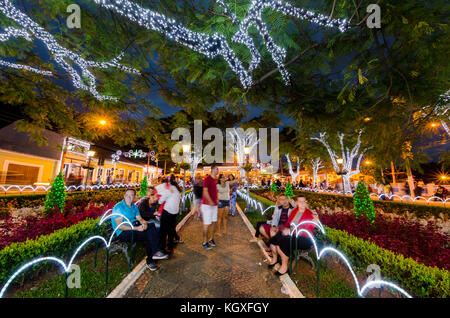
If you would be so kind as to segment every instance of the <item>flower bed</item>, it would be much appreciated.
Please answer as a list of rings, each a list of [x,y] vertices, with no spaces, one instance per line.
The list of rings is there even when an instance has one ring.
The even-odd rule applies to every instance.
[[[350,214],[339,212],[321,211],[317,210],[320,219],[323,224],[332,228],[344,231],[357,237],[374,243],[379,246],[388,250],[399,253],[420,263],[430,266],[435,266],[450,270],[450,237],[436,232],[436,229],[432,222],[429,222],[427,228],[417,222],[409,221],[403,218],[396,218],[392,220],[378,214],[373,225],[364,217],[356,218],[355,214]]]
[[[56,231],[48,235],[42,235],[34,239],[29,239],[23,242],[14,242],[0,250],[0,284],[1,286],[16,269],[20,266],[34,258],[45,256],[52,256],[62,258],[66,258],[72,255],[76,247],[88,237],[97,234],[98,229],[97,225],[99,220],[88,218],[74,225]],[[47,263],[43,263],[34,266],[33,269],[46,268],[52,266]]]
[[[96,190],[95,191],[69,192],[67,194],[66,202],[71,202],[75,205],[79,205],[82,202],[93,202],[106,204],[113,201],[113,202],[120,201],[123,197],[125,189]],[[27,194],[25,195],[9,195],[0,197],[0,214],[9,213],[14,208],[35,207],[44,205],[46,194]]]
[[[376,219],[375,224],[381,221],[379,231],[386,231],[375,238],[369,237],[373,230],[365,219],[351,220],[351,215],[340,216],[349,220],[337,219],[333,221],[329,219],[333,214],[319,211],[321,222],[325,224],[332,223],[327,229],[327,234],[324,239],[337,247],[352,259],[352,264],[361,270],[365,270],[369,264],[376,264],[380,266],[383,277],[400,282],[405,289],[414,295],[420,297],[450,297],[450,273],[447,269],[449,261],[448,237],[441,236],[430,229],[424,228],[419,223],[410,222],[388,223],[396,221]],[[404,256],[402,252],[418,255],[423,255],[422,263],[437,263],[442,264],[443,269],[422,264],[410,257]],[[346,231],[331,227],[346,227],[339,222],[346,224],[348,229],[353,228],[357,234],[361,235],[361,239]],[[252,193],[252,197],[267,204],[274,202]],[[433,255],[435,248],[447,262],[440,262],[440,258]],[[433,239],[439,240],[440,244],[434,243]],[[414,235],[414,231],[419,234]],[[263,216],[257,217],[263,219]]]
[[[54,211],[46,218],[31,216],[23,218],[17,218],[9,217],[1,221],[0,226],[0,250],[15,242],[22,242],[30,239],[34,239],[40,236],[52,233],[57,230],[71,226],[87,219],[95,219],[114,206],[115,202],[111,202],[105,206],[96,206],[91,202],[85,211],[84,207],[86,203],[77,207],[71,206],[66,206],[67,209],[74,209],[76,213],[69,213],[66,215]]]
[[[436,219],[448,220],[450,216],[450,207],[431,205],[417,204],[391,201],[373,200],[374,207],[379,211],[396,215],[403,216],[411,214],[420,219],[426,219],[432,217]],[[353,209],[353,197],[340,195],[328,194],[297,190],[294,190],[294,195],[304,195],[310,206],[315,209],[320,209],[324,207],[332,209],[338,208],[349,209]],[[253,190],[251,191],[268,199],[271,193],[266,189],[261,190]]]

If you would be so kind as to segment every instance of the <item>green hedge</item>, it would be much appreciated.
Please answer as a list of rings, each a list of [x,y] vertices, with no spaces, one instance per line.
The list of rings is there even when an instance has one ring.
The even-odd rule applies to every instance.
[[[404,215],[408,212],[414,215],[418,218],[426,219],[432,216],[436,218],[443,218],[445,220],[449,220],[450,211],[450,207],[420,204],[407,203],[401,202],[391,201],[373,200],[374,207],[381,210],[385,213],[392,213],[398,215]],[[310,207],[314,209],[325,206],[331,209],[338,208],[336,207],[353,210],[353,197],[348,196],[320,193],[310,192],[308,191],[294,190],[294,195],[303,195],[307,200]],[[260,193],[268,190],[256,190],[253,192]]]
[[[450,272],[446,270],[428,266],[421,264],[410,258],[406,258],[402,255],[380,247],[375,244],[356,237],[344,231],[334,229],[326,227],[326,240],[337,247],[352,260],[352,264],[357,268],[363,271],[371,264],[376,264],[380,266],[382,276],[398,284],[409,293],[417,297],[450,297]],[[253,193],[250,195],[266,204],[274,204],[273,202]],[[311,204],[307,196],[307,201]]]
[[[77,247],[86,239],[90,236],[97,234],[97,227],[98,219],[88,219],[70,227],[62,229],[48,235],[43,235],[33,240],[28,240],[24,242],[13,243],[0,250],[0,285],[1,287],[18,268],[33,259],[48,256],[58,257],[68,261]],[[34,266],[34,270],[29,270],[32,272],[38,268],[48,268],[49,263],[42,263]],[[27,278],[31,274],[27,273]]]
[[[352,265],[362,270],[366,269],[368,265],[373,264],[379,265],[381,269],[381,274],[383,278],[390,280],[397,284],[409,293],[417,297],[450,297],[450,272],[446,270],[428,266],[419,263],[410,258],[406,258],[402,255],[380,247],[375,244],[356,237],[346,232],[326,227],[326,236],[325,240],[334,245],[352,260]]]

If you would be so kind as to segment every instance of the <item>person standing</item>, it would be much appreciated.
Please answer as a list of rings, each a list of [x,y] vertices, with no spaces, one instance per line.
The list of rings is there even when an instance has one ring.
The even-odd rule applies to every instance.
[[[206,177],[203,183],[203,192],[201,208],[202,217],[204,226],[203,227],[203,242],[202,246],[207,250],[211,249],[211,248],[216,246],[214,239],[215,229],[215,225],[217,221],[218,211],[218,194],[216,178],[218,173],[218,169],[216,165],[212,164],[211,167],[211,174]]]
[[[177,238],[176,227],[176,218],[180,210],[181,191],[177,183],[172,175],[169,182],[169,187],[162,193],[159,199],[159,205],[164,203],[164,207],[161,215],[160,224],[160,241],[161,249],[165,251],[166,245],[166,239],[167,241],[167,248],[169,252],[173,252],[174,242]]]
[[[230,184],[234,184],[236,181],[231,181],[226,178],[222,173],[219,177],[217,186],[218,192],[218,197],[219,201],[218,210],[217,233],[220,234],[226,234],[227,230],[227,217],[229,213],[230,207]],[[222,227],[222,233],[219,232]]]
[[[231,191],[230,198],[230,215],[234,217],[236,212],[236,206],[237,194],[237,190],[239,186],[237,181],[239,181],[234,177],[233,173],[230,177],[231,184],[230,185],[230,193]]]
[[[201,212],[200,207],[202,199],[203,191],[203,181],[201,177],[198,177],[195,181],[193,188],[194,198],[191,214],[195,216],[196,214],[196,219],[199,220],[201,216]]]

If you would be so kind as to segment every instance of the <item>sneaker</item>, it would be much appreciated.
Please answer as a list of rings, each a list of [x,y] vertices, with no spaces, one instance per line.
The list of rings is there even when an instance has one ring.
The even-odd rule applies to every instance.
[[[181,238],[177,240],[174,240],[174,243],[183,244],[184,242]]]
[[[164,253],[160,251],[159,251],[153,255],[152,259],[157,260],[163,259],[167,259],[168,258],[168,254]]]
[[[159,267],[153,262],[151,263],[147,263],[146,266],[150,271],[155,271],[159,269]]]
[[[212,239],[208,242],[209,244],[210,245],[213,247],[216,247],[216,245],[213,239]]]
[[[204,248],[207,250],[213,249],[212,248],[208,242],[205,243],[203,243],[202,246]]]

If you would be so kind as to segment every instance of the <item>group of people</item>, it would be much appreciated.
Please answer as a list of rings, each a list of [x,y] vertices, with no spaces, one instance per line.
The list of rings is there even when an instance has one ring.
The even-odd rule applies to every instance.
[[[147,255],[146,264],[147,268],[154,272],[159,268],[156,264],[156,260],[167,259],[173,251],[175,243],[184,243],[178,235],[176,231],[176,218],[180,211],[181,191],[173,175],[169,179],[165,179],[162,183],[154,188],[149,188],[146,197],[139,201],[138,205],[134,204],[136,193],[135,189],[127,189],[124,195],[124,199],[114,207],[112,213],[118,215],[111,218],[112,226],[119,240],[124,242],[135,241],[144,241]]]
[[[289,263],[289,258],[295,249],[302,250],[309,250],[312,246],[312,241],[308,233],[313,234],[316,226],[312,223],[308,223],[298,226],[297,232],[293,231],[292,225],[296,226],[305,221],[318,223],[318,215],[308,209],[306,198],[302,196],[297,196],[293,199],[289,199],[286,195],[282,194],[278,197],[273,215],[271,220],[258,222],[255,234],[255,238],[264,237],[268,242],[269,248],[266,250],[271,258],[268,265],[271,270],[277,263],[281,264],[275,274],[279,276],[283,275],[288,271]]]
[[[195,198],[191,214],[197,215],[197,219],[202,218],[203,224],[203,240],[202,247],[208,250],[216,246],[214,239],[215,234],[220,235],[227,233],[227,222],[228,215],[234,216],[236,209],[236,200],[238,185],[238,180],[231,174],[229,178],[221,173],[217,179],[218,171],[218,166],[212,165],[210,174],[203,180],[198,178],[194,185],[193,190]]]
[[[114,215],[111,219],[112,226],[119,240],[124,242],[135,241],[144,241],[147,255],[146,265],[152,272],[158,269],[157,260],[168,259],[176,243],[183,243],[176,230],[176,220],[180,210],[181,190],[173,175],[169,179],[165,179],[161,184],[149,189],[146,197],[140,200],[137,205],[133,203],[137,192],[133,189],[126,189],[124,199],[113,208]],[[202,246],[206,251],[216,247],[215,235],[222,235],[227,233],[227,219],[229,215],[234,216],[236,212],[236,197],[239,184],[237,179],[232,174],[228,177],[222,174],[218,176],[218,166],[212,165],[210,174],[204,180],[198,178],[193,187],[194,198],[191,211],[192,215],[203,221],[203,237]],[[313,245],[307,233],[302,231],[299,235],[295,235],[296,243],[291,244],[291,224],[296,225],[304,221],[317,221],[317,215],[308,209],[305,197],[299,196],[292,200],[281,194],[278,198],[274,212],[271,220],[258,223],[255,238],[261,237],[267,239],[269,247],[267,251],[271,257],[268,268],[273,268],[277,262],[281,264],[275,275],[284,275],[288,270],[289,257],[293,251],[291,246],[296,246],[301,250],[307,250]],[[305,224],[300,227],[310,233],[314,233],[315,224]]]

